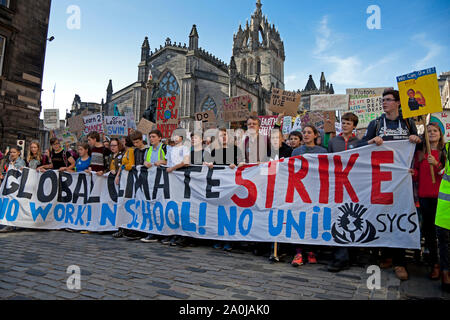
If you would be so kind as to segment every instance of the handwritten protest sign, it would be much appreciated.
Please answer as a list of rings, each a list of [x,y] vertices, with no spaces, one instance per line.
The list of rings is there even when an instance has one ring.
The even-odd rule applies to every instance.
[[[310,111],[322,111],[343,110],[348,110],[349,99],[349,95],[312,95],[311,100]]]
[[[269,135],[274,126],[276,122],[278,117],[276,116],[259,116],[260,121],[261,119],[261,124],[260,128],[259,133],[266,136]]]
[[[234,97],[223,100],[222,109],[222,117],[225,122],[234,122],[243,121],[247,120],[250,115],[250,110],[252,110],[252,98],[249,95]]]
[[[418,217],[414,202],[409,167],[413,158],[415,146],[407,141],[389,141],[380,146],[373,145],[335,154],[311,154],[270,162],[273,175],[260,175],[261,170],[269,170],[269,163],[232,169],[226,166],[216,171],[201,165],[198,170],[181,169],[169,174],[163,167],[137,168],[122,173],[119,186],[114,185],[114,175],[97,176],[84,173],[74,174],[49,170],[43,173],[27,168],[22,171],[10,168],[0,189],[0,224],[5,225],[39,229],[56,229],[69,228],[77,230],[106,231],[122,228],[160,235],[179,235],[203,239],[295,243],[315,245],[357,247],[388,247],[420,249],[420,233]]]
[[[323,129],[324,127],[324,117],[323,112],[315,111],[310,111],[300,116],[302,128],[305,125],[313,125],[318,129]]]
[[[384,87],[379,88],[361,88],[347,89],[346,91],[349,96],[349,112],[351,112],[358,116],[359,120],[358,124],[357,129],[367,128],[369,123],[377,118],[383,114],[383,110],[382,95],[385,89],[389,89]]]
[[[115,137],[120,136],[120,137],[129,135],[128,134],[128,119],[124,116],[105,116],[104,118],[105,130],[105,135]]]
[[[170,138],[174,130],[177,129],[179,122],[179,96],[172,96],[170,97],[166,97],[158,98],[157,111],[156,121],[157,127],[161,132],[164,138]]]
[[[402,108],[403,118],[408,118],[428,114],[430,114],[442,111],[442,105],[437,78],[436,69],[434,68],[430,68],[424,70],[412,72],[412,73],[397,77],[399,91]]]
[[[323,111],[324,127],[324,132],[327,133],[336,132],[336,128],[335,124],[336,120],[336,112],[334,111],[325,111],[324,113]]]
[[[89,115],[83,117],[84,129],[84,135],[86,135],[90,133],[91,132],[97,132],[100,134],[104,133],[103,126],[103,116],[100,112],[96,114]]]
[[[54,136],[60,140],[63,144],[67,143],[71,144],[75,144],[79,141],[78,140],[75,134],[71,132],[67,129],[55,129],[57,130],[53,130],[53,132]]]
[[[48,129],[58,129],[60,126],[59,113],[59,109],[45,109],[43,110],[44,114],[44,127],[46,127]]]
[[[449,110],[445,110],[439,113],[434,113],[430,118],[430,123],[432,122],[436,122],[439,126],[444,135],[444,141],[446,142],[450,141],[450,112]]]
[[[278,113],[283,113],[288,116],[296,116],[297,114],[300,103],[301,95],[297,93],[283,90],[277,88],[273,88],[272,91],[270,102],[268,109],[273,112]]]
[[[211,129],[212,128],[216,128],[217,126],[215,113],[213,111],[209,110],[210,111],[207,111],[195,113],[195,117],[194,115],[195,121],[201,122],[203,130]]]
[[[125,116],[127,119],[128,134],[130,134],[132,130],[137,130],[136,124],[135,117],[133,112],[127,112],[126,111]]]

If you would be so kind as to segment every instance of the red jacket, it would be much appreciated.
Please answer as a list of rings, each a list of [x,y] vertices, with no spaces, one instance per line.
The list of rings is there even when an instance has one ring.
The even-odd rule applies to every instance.
[[[415,155],[414,162],[414,171],[413,180],[418,182],[418,196],[421,198],[438,198],[439,190],[440,185],[442,177],[437,173],[443,168],[440,162],[440,156],[438,150],[433,150],[431,152],[435,159],[439,162],[439,166],[433,166],[435,179],[435,184],[432,183],[431,173],[430,170],[430,166],[427,160],[427,154],[425,154],[421,151],[417,151]]]

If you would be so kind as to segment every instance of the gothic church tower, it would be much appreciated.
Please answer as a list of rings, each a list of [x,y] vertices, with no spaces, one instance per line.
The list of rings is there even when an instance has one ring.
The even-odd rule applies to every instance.
[[[238,31],[233,37],[233,54],[237,67],[239,73],[254,81],[256,79],[260,78],[265,89],[270,90],[272,86],[279,88],[284,89],[284,68],[285,56],[284,45],[279,33],[273,24],[271,26],[266,17],[262,13],[262,5],[260,0],[257,0],[256,9],[251,17],[251,21],[249,26],[248,19],[244,30],[240,24]]]

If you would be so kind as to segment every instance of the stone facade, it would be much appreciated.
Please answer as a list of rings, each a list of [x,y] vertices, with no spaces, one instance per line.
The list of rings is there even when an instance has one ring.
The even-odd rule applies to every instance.
[[[20,1],[16,0],[11,0],[5,5],[0,5],[0,35],[1,53],[0,96],[0,149],[4,150],[7,145],[15,145],[19,139],[28,142],[39,139],[39,118],[41,110],[41,96],[45,54],[47,42],[49,17],[51,4],[51,0]]]
[[[189,37],[189,45],[173,42],[168,37],[163,45],[151,51],[149,37],[145,38],[141,48],[141,60],[138,66],[138,76],[136,82],[112,94],[112,82],[108,85],[106,102],[104,106],[105,114],[115,114],[115,110],[122,114],[127,110],[133,110],[137,122],[145,114],[150,119],[155,113],[151,98],[158,89],[161,96],[180,95],[180,126],[191,130],[193,126],[194,114],[201,111],[212,110],[216,113],[217,121],[219,126],[225,126],[230,125],[221,119],[221,108],[223,100],[233,96],[248,95],[253,99],[253,111],[259,115],[272,114],[268,109],[272,87],[284,89],[284,65],[285,57],[284,44],[277,29],[267,21],[267,17],[263,15],[261,1],[257,0],[255,12],[251,15],[251,22],[246,25],[244,30],[241,25],[233,37],[233,54],[228,65],[199,46],[199,35],[196,24],[192,28]],[[320,90],[316,88],[311,92],[303,90],[306,94],[321,94],[333,92],[332,86],[321,82]],[[231,124],[235,126],[240,124]]]

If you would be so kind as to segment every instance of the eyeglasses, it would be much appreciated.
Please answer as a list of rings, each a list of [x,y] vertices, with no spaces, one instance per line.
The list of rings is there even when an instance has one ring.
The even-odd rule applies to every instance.
[[[387,99],[382,99],[383,102],[388,102],[397,101],[394,99],[385,98]]]

